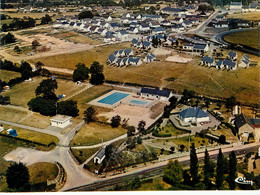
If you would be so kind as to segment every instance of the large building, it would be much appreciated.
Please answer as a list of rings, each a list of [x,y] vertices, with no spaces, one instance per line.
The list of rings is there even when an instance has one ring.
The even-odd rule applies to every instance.
[[[143,87],[140,92],[142,96],[148,97],[151,98],[155,98],[159,100],[168,101],[169,99],[172,95],[170,91],[162,90],[161,90],[157,88],[149,88]]]
[[[210,122],[210,120],[209,116],[206,112],[199,108],[195,107],[193,108],[188,108],[181,111],[178,116],[183,122],[188,123],[195,123]]]
[[[241,12],[242,10],[242,2],[231,2],[229,6],[229,10],[232,11],[237,12]]]

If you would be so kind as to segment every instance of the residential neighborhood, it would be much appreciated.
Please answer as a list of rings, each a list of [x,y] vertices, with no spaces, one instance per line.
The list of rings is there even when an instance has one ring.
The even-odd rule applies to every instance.
[[[255,192],[260,189],[260,101],[259,92],[260,42],[259,37],[260,15],[260,3],[256,1],[194,1],[112,0],[98,1],[84,0],[80,1],[56,0],[3,0],[1,4],[0,93],[0,192],[9,193],[97,192],[164,192],[177,193],[186,191],[203,193],[208,191],[217,192]]]

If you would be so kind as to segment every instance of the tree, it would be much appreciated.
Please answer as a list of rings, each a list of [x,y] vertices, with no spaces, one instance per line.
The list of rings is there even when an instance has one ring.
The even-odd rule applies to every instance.
[[[54,116],[56,113],[56,100],[53,100],[45,99],[41,97],[37,97],[32,99],[26,104],[29,106],[29,109],[35,112],[38,112],[43,115],[48,116]]]
[[[137,131],[138,129],[139,133],[143,133],[145,129],[146,122],[142,120],[140,122],[139,120]]]
[[[142,144],[142,139],[139,135],[137,138],[137,142],[138,144]]]
[[[114,116],[111,118],[111,126],[114,128],[119,126],[121,121],[121,117],[118,115]]]
[[[174,96],[173,96],[169,99],[170,105],[171,108],[175,108],[177,105],[177,98]]]
[[[22,50],[18,47],[20,46],[15,46],[13,50],[18,53],[20,53]]]
[[[217,189],[222,189],[224,178],[223,163],[224,165],[224,157],[222,153],[222,151],[220,148],[219,151],[217,158],[217,162],[216,175],[216,183]]]
[[[1,44],[4,45],[8,44],[13,43],[17,40],[16,39],[13,34],[9,33],[5,35],[1,38]]]
[[[79,13],[78,18],[80,19],[89,18],[93,18],[94,15],[93,14],[91,11],[81,11],[83,12]]]
[[[32,43],[32,48],[35,49],[39,46],[40,46],[40,44],[37,40],[33,40]]]
[[[84,112],[84,119],[86,123],[90,123],[88,122],[94,121],[96,120],[96,116],[97,112],[95,108],[91,106],[87,108]]]
[[[191,186],[192,182],[191,181],[191,177],[187,170],[184,170],[183,175],[183,180],[184,178],[183,184],[186,185]]]
[[[20,69],[21,75],[23,79],[24,80],[28,79],[32,77],[32,68],[28,62],[24,61],[21,63]]]
[[[229,155],[229,167],[228,176],[227,180],[229,184],[229,188],[230,190],[234,190],[236,186],[236,184],[235,180],[237,176],[237,162],[236,155],[234,151],[232,151]]]
[[[224,135],[220,135],[219,139],[218,140],[219,143],[221,144],[225,144],[226,142],[226,136]]]
[[[57,97],[55,93],[54,93],[55,91],[58,87],[56,79],[47,79],[42,81],[41,81],[40,85],[36,88],[35,93],[37,97],[43,97],[45,99],[57,100]]]
[[[93,74],[102,74],[103,72],[103,64],[102,66],[99,62],[95,61],[91,64],[90,69],[90,73]]]
[[[194,184],[198,183],[199,179],[198,178],[198,159],[196,153],[196,151],[194,143],[193,142],[191,147],[190,154],[190,171],[192,179],[193,184]]]
[[[9,188],[18,189],[20,189],[25,188],[29,186],[29,174],[28,169],[25,165],[20,162],[19,164],[15,163],[11,165],[7,168],[6,175],[6,180]]]
[[[51,17],[47,14],[45,16],[41,18],[41,24],[47,24],[51,22],[52,21]]]
[[[38,61],[37,63],[36,61],[35,68],[38,70],[42,70],[42,68],[44,65],[42,62]]]
[[[43,68],[41,73],[43,77],[44,76],[49,77],[51,76],[51,72],[48,70]]]
[[[57,110],[58,114],[65,115],[73,116],[74,117],[78,116],[79,109],[77,107],[77,102],[72,100],[66,100],[68,101],[64,101],[58,102],[57,106]]]
[[[130,137],[134,135],[135,131],[135,127],[134,126],[131,126],[127,127],[127,137]]]
[[[206,148],[205,152],[204,161],[203,173],[204,171],[204,179],[203,181],[207,189],[210,189],[211,183],[210,178],[209,180],[211,173],[212,170],[210,168],[211,165],[210,164],[210,159],[209,154]],[[213,170],[214,172],[214,169]]]
[[[175,149],[175,147],[173,146],[171,147],[170,148],[171,152],[173,153]]]
[[[185,147],[183,144],[181,145],[180,146],[180,151],[183,152]]]
[[[232,97],[227,98],[226,102],[226,106],[227,108],[231,108],[235,106],[237,103],[237,101],[235,97],[234,96],[230,96]]]
[[[7,24],[3,24],[2,26],[2,30],[3,32],[7,32],[8,30],[8,25]]]
[[[105,78],[103,74],[91,74],[91,76],[90,83],[94,85],[99,85],[104,83]]]
[[[178,162],[180,161],[176,160],[173,162],[174,161],[169,161],[169,162],[164,170],[163,180],[168,183],[172,185],[177,185],[181,183],[183,179],[183,170],[182,165]]]
[[[136,190],[141,186],[141,182],[139,177],[137,175],[132,181],[130,185],[132,190]]]
[[[74,70],[73,75],[73,79],[74,83],[76,81],[83,81],[89,78],[89,71],[88,67],[84,66],[86,65],[82,63],[80,63],[75,66],[78,67]]]

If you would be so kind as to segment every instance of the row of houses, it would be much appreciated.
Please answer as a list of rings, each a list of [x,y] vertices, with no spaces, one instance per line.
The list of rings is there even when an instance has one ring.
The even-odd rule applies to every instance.
[[[242,1],[240,2],[231,2],[229,5],[229,11],[234,12],[260,12],[260,2],[258,1],[254,1],[248,4],[248,6],[243,6]]]
[[[228,70],[236,70],[237,68],[237,66],[242,68],[246,68],[249,66],[250,62],[250,57],[245,54],[240,60],[238,64],[234,61],[237,59],[237,53],[233,51],[230,51],[228,54],[227,58],[223,60],[220,60],[216,62],[215,63],[215,59],[211,57],[207,56],[202,57],[201,63],[202,65],[206,65],[209,67],[214,67],[218,69],[220,69],[224,68]]]
[[[112,54],[110,54],[107,60],[107,63],[113,65],[115,65],[119,67],[131,65],[140,65],[144,62],[151,62],[155,60],[156,58],[154,54],[152,53],[147,54],[143,60],[139,57],[133,57],[134,54],[132,50],[130,49],[123,49],[121,50],[114,50],[116,51]]]

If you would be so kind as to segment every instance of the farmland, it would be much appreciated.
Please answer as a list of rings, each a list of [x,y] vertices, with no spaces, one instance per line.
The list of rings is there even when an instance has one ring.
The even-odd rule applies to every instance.
[[[230,43],[231,43],[248,46],[259,50],[260,48],[260,41],[259,36],[260,38],[259,30],[257,29],[253,29],[255,30],[244,31],[232,33],[228,34],[224,36],[224,40]]]

